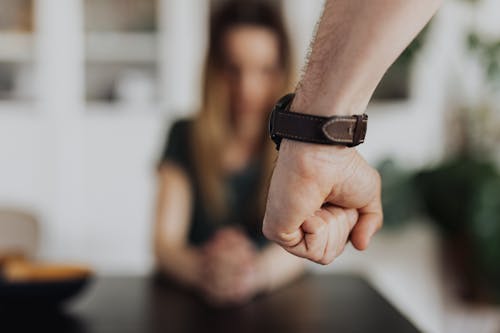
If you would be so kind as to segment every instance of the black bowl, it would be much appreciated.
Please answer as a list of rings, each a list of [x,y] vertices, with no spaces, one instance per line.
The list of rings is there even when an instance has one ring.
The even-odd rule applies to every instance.
[[[69,279],[49,281],[17,282],[11,282],[0,278],[0,308],[9,309],[20,308],[24,309],[31,308],[45,309],[58,307],[81,292],[91,279],[91,275],[87,276]]]

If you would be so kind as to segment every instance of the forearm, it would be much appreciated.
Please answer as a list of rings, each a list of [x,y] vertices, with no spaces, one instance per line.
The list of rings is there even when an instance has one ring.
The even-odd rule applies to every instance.
[[[156,261],[158,269],[163,273],[174,279],[180,283],[189,287],[198,288],[200,285],[200,280],[201,276],[200,272],[201,268],[202,256],[199,250],[193,247],[170,248],[159,246],[156,247]]]
[[[180,168],[173,164],[165,163],[162,167],[159,174],[159,188],[157,198],[156,220],[153,237],[154,245],[154,252],[157,265],[161,271],[182,283],[189,286],[196,287],[199,283],[201,255],[200,251],[194,247],[191,247],[187,241],[192,197],[190,190],[189,180],[185,172]]]
[[[292,111],[328,116],[333,115],[346,115],[363,113],[375,88],[388,68],[438,9],[442,0],[327,0],[304,74],[297,88],[296,97],[292,105]]]
[[[278,245],[273,244],[265,248],[259,256],[258,265],[260,289],[264,291],[272,291],[284,285],[301,275],[304,271],[305,264],[303,259],[293,256]]]

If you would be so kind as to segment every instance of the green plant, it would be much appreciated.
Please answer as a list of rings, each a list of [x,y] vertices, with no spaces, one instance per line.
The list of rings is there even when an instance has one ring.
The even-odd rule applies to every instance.
[[[463,274],[467,281],[475,286],[468,286],[471,294],[484,293],[487,298],[500,302],[500,175],[493,162],[483,161],[465,156],[461,156],[434,168],[420,172],[415,175],[415,183],[417,187],[426,212],[437,224],[446,240],[456,245],[453,251],[460,251],[461,257]]]
[[[475,199],[480,188],[485,184],[499,177],[493,163],[479,161],[475,159],[467,157],[459,157],[431,169],[418,172],[415,176],[415,183],[426,211],[431,217],[435,219],[444,235],[451,236],[458,232],[463,232],[468,225],[472,222],[472,217],[477,208],[475,204]]]
[[[485,71],[486,77],[491,84],[496,88],[500,87],[500,40],[486,40],[482,38],[475,32],[470,32],[467,38],[467,43],[470,51],[475,55],[477,55]]]
[[[378,169],[382,177],[382,199],[384,211],[384,222],[386,227],[400,226],[418,216],[427,215],[438,227],[451,254],[450,258],[459,274],[465,296],[475,299],[481,298],[500,302],[500,174],[493,161],[479,159],[477,155],[468,155],[463,151],[456,157],[428,169],[417,171],[410,171],[400,167],[393,161],[388,159],[379,164]]]
[[[483,283],[489,287],[488,289],[494,291],[496,300],[500,300],[500,197],[500,178],[498,177],[479,186],[473,205],[475,209],[472,214],[471,221],[469,228],[473,241],[474,257],[478,259],[475,265],[475,269],[481,274]]]
[[[384,210],[384,227],[397,227],[409,221],[418,215],[421,210],[421,201],[416,190],[414,172],[406,170],[400,166],[394,161],[390,159],[386,159],[379,164],[377,168],[382,178],[382,202]]]

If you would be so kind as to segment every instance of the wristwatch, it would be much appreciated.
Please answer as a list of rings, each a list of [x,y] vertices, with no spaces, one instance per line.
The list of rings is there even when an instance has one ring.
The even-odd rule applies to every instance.
[[[336,145],[343,145],[349,147],[354,147],[364,142],[367,129],[368,114],[345,116],[334,116],[328,117],[292,112],[289,109],[295,95],[291,93],[281,97],[274,107],[269,118],[269,135],[276,145],[278,151],[283,138],[299,141],[314,143]]]

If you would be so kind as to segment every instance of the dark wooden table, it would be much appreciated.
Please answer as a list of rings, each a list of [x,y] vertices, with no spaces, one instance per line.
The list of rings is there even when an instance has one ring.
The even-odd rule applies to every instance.
[[[339,275],[309,275],[268,296],[259,297],[247,305],[238,307],[218,309],[210,307],[194,295],[181,289],[170,283],[151,278],[133,277],[117,277],[99,278],[93,283],[84,295],[68,306],[62,311],[56,312],[51,311],[32,313],[10,314],[0,313],[0,332],[7,332],[118,332],[122,333],[177,332],[259,332],[287,333],[302,332],[306,333],[323,332],[417,332],[419,331],[365,281],[359,277]]]

